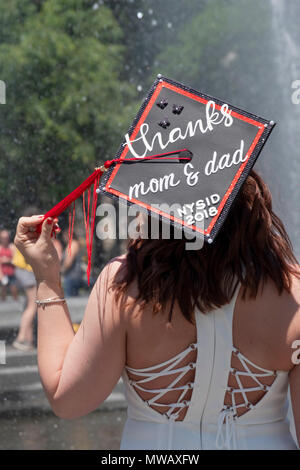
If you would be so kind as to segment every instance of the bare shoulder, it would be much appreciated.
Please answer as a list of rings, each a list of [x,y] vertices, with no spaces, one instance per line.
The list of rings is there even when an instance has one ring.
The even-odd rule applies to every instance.
[[[283,297],[283,301],[287,306],[290,310],[291,319],[288,332],[287,333],[287,338],[290,343],[300,339],[300,276],[292,275],[292,284],[290,293],[286,293],[285,297]],[[299,267],[298,265],[299,273],[300,271]]]
[[[108,303],[116,309],[125,311],[124,304],[124,297],[128,297],[126,292],[126,296],[122,295],[118,297],[116,288],[118,282],[122,277],[123,274],[126,269],[126,254],[112,258],[103,268],[100,273],[96,282],[95,288],[97,293],[101,294],[103,300],[105,297],[105,302]]]
[[[284,290],[280,295],[273,280],[269,279],[262,285],[260,286],[257,297],[255,299],[247,300],[250,306],[253,303],[258,311],[258,314],[264,316],[262,317],[268,316],[271,321],[278,320],[281,327],[285,324],[291,325],[289,324],[296,322],[300,314],[300,269],[298,278],[296,275],[291,274],[291,288],[290,292]]]
[[[300,274],[298,278],[295,274],[291,274],[291,288],[290,292],[284,291],[279,295],[274,283],[270,281],[267,283],[263,296],[265,297],[265,301],[269,303],[271,309],[274,313],[274,318],[278,318],[278,326],[286,327],[286,338],[288,342],[293,341],[300,333]]]
[[[126,254],[125,254],[113,258],[109,261],[107,263],[103,268],[100,273],[97,282],[99,283],[104,279],[110,283],[112,283],[116,275],[121,274],[122,270],[125,269],[126,265]]]
[[[261,287],[256,298],[242,300],[240,295],[236,307],[238,315],[236,317],[236,329],[239,343],[253,354],[253,358],[265,357],[271,369],[275,368],[284,370],[291,369],[293,366],[291,359],[292,348],[295,341],[300,339],[300,278],[295,275],[291,275],[291,288],[290,292],[284,290],[280,295],[274,283],[271,279],[266,282]]]

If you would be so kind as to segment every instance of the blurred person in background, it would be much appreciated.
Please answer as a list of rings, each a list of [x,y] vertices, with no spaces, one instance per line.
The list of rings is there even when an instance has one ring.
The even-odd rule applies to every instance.
[[[1,299],[4,301],[6,298],[8,291],[9,290],[14,300],[18,300],[18,293],[17,282],[15,276],[15,267],[12,262],[12,260],[15,248],[13,244],[10,241],[10,235],[9,231],[4,229],[0,231],[0,273],[1,295]]]
[[[15,275],[18,282],[25,294],[25,306],[22,315],[17,336],[13,343],[13,347],[22,351],[26,351],[34,349],[34,321],[37,309],[35,301],[36,293],[36,281],[31,266],[27,263],[19,250],[15,248],[12,261],[15,267]],[[33,206],[24,211],[28,217],[39,212],[38,208]]]
[[[62,234],[63,241],[65,245],[65,248],[63,252],[61,264],[61,272],[63,275],[63,279],[64,289],[66,297],[77,296],[80,288],[84,286],[83,277],[83,273],[81,265],[81,250],[79,241],[76,233],[74,230],[72,240],[69,247],[69,234],[66,229]]]
[[[24,351],[34,349],[34,335],[33,330],[34,320],[36,313],[36,306],[35,302],[36,290],[36,282],[30,265],[25,260],[20,251],[16,249],[13,258],[13,262],[15,266],[15,271],[18,282],[24,291],[26,299],[25,308],[22,315],[18,333],[16,338],[12,345],[17,349]]]
[[[61,261],[63,256],[63,247],[61,241],[57,238],[53,238],[52,240],[57,252],[59,260]],[[59,230],[58,231],[59,233]]]

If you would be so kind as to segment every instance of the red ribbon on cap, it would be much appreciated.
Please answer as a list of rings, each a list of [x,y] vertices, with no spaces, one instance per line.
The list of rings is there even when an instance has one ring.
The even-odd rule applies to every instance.
[[[118,164],[135,161],[136,162],[140,162],[146,160],[179,160],[189,160],[192,158],[186,157],[171,157],[166,155],[172,155],[188,150],[186,149],[182,149],[175,152],[170,152],[162,154],[154,155],[150,157],[122,159],[114,159],[105,161],[102,166],[95,168],[94,172],[74,190],[46,213],[39,227],[41,230],[41,226],[45,219],[57,217],[68,208],[70,209],[69,216],[69,254],[71,249],[71,244],[73,236],[73,232],[75,216],[75,201],[83,194],[83,209],[86,234],[86,241],[88,261],[87,270],[87,274],[88,286],[90,283],[91,261],[92,254],[93,236],[95,221],[97,198],[97,190],[102,174],[110,168],[114,164]],[[85,204],[85,193],[87,190],[87,210]]]

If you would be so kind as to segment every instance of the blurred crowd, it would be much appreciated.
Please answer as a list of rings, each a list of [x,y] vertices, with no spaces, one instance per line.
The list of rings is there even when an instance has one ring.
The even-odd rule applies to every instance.
[[[0,296],[2,301],[5,301],[8,294],[10,294],[14,300],[18,300],[19,292],[35,284],[35,280],[30,266],[25,261],[23,257],[12,242],[10,234],[8,230],[4,229],[0,231]],[[81,245],[75,232],[69,249],[69,238],[67,230],[62,233],[62,243],[58,238],[52,240],[55,246],[61,263],[61,270],[64,287],[64,292],[67,297],[78,295],[80,289],[86,287],[83,274],[84,270],[84,264],[81,253]]]
[[[1,301],[5,301],[9,294],[14,300],[18,300],[20,293],[25,296],[25,306],[22,315],[17,336],[13,344],[14,347],[20,350],[26,351],[34,348],[34,323],[36,312],[36,305],[35,301],[36,293],[36,282],[30,265],[26,263],[25,259],[12,242],[12,234],[6,229],[0,230],[0,295]],[[61,264],[61,271],[65,297],[77,296],[82,288],[86,288],[87,285],[84,274],[84,264],[82,256],[81,244],[76,233],[74,231],[71,243],[69,245],[69,233],[65,229],[59,238],[53,238],[53,242],[56,248]]]
[[[8,230],[0,230],[0,274],[1,296],[1,301],[5,300],[8,292],[10,292],[13,298],[16,300],[18,299],[18,284],[15,273],[16,267],[13,261],[15,250],[13,245],[10,240],[10,234]]]

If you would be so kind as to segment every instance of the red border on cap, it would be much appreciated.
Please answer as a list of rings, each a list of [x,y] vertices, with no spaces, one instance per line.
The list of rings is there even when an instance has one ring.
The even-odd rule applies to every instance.
[[[221,213],[223,208],[227,201],[244,169],[264,130],[264,124],[247,117],[236,112],[232,111],[231,114],[234,117],[247,122],[259,128],[259,129],[247,152],[248,157],[239,168],[217,209],[218,213],[211,221],[207,229],[203,231],[202,229],[194,225],[189,225],[181,219],[179,219],[154,207],[134,198],[130,199],[129,196],[113,188],[110,188],[115,176],[121,165],[116,165],[104,187],[104,191],[115,195],[138,205],[178,223],[203,234],[209,235],[217,220]],[[139,131],[140,127],[145,120],[160,92],[163,87],[168,88],[180,94],[205,104],[209,101],[199,96],[178,87],[167,82],[163,81],[159,82],[152,96],[144,110],[130,138],[134,140]],[[127,144],[119,158],[124,159],[128,151],[128,147]],[[221,106],[216,103],[216,109],[220,110]]]

